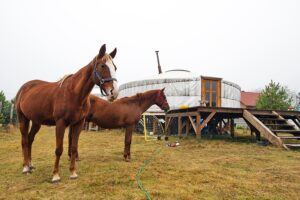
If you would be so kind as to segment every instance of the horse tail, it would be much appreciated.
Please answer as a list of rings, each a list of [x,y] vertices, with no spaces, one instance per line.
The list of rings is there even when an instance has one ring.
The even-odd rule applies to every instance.
[[[18,108],[20,104],[20,100],[22,95],[22,92],[24,88],[25,84],[23,85],[22,85],[20,89],[18,91],[15,98],[15,102],[16,106],[15,107],[18,112]]]

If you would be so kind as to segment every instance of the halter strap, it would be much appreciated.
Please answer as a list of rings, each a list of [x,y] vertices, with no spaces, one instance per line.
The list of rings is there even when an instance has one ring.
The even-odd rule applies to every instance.
[[[98,78],[99,82],[99,85],[101,93],[104,96],[109,96],[107,95],[106,95],[101,86],[105,83],[108,82],[113,81],[117,81],[117,79],[115,78],[103,78],[100,73],[96,70],[97,66],[97,56],[96,58],[93,70],[94,74],[94,76]]]

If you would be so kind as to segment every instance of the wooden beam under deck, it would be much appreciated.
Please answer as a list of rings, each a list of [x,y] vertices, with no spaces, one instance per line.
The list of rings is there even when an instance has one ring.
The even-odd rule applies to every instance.
[[[200,130],[198,131],[202,132],[201,131],[208,123],[214,116],[216,113],[216,111],[215,111],[211,113],[210,113],[208,117],[202,122],[199,128]]]
[[[182,118],[180,115],[178,118],[178,133],[179,139],[182,135],[182,127],[183,129],[182,124]]]
[[[197,128],[191,116],[188,116],[188,120],[189,119],[192,126],[196,134],[197,131]]]

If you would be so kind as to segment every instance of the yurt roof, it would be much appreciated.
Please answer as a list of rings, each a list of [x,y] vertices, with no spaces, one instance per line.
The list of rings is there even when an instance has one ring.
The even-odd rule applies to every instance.
[[[165,73],[157,74],[155,75],[144,79],[130,82],[120,85],[120,90],[122,90],[128,88],[136,87],[141,86],[156,84],[170,83],[179,82],[198,81],[201,80],[201,76],[191,72],[187,70],[181,69],[172,69],[174,70],[170,70],[163,72]],[[228,81],[222,80],[222,82],[228,85],[230,85],[239,89],[241,87],[234,83]]]
[[[196,76],[191,72],[187,70],[179,69],[175,69],[173,70],[169,70],[163,73],[154,75],[154,76],[149,77],[142,80],[139,80],[126,83],[121,85],[119,89],[121,90],[124,89],[128,88],[141,86],[155,84],[170,83],[179,82],[183,82],[195,80],[200,80],[200,76]]]

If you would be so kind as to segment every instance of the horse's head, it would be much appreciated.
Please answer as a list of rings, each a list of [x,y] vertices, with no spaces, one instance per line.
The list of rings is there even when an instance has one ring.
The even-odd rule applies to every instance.
[[[108,100],[112,100],[117,98],[118,94],[118,88],[116,76],[116,69],[117,69],[113,61],[113,59],[117,53],[117,49],[115,48],[110,54],[106,54],[106,48],[105,44],[100,48],[98,56],[95,59],[93,73],[93,79],[94,83],[100,87],[100,92],[101,90],[102,95],[107,96]]]
[[[155,99],[155,104],[163,110],[166,111],[168,111],[170,108],[165,95],[164,92],[165,88],[162,88],[164,89],[158,91]]]

